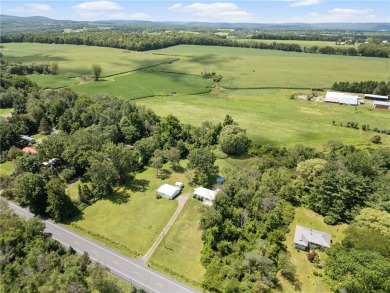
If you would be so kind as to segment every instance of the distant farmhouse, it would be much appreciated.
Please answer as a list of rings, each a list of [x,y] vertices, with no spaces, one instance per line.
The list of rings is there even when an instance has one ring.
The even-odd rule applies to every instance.
[[[309,250],[310,245],[312,245],[324,248],[329,248],[331,245],[331,238],[330,234],[315,230],[305,227],[297,225],[296,228],[294,238],[294,243],[296,248],[303,250]]]
[[[356,106],[361,103],[363,103],[363,101],[359,99],[358,95],[346,93],[338,92],[333,92],[329,91],[328,93],[327,91],[324,102],[343,104],[341,105],[349,105]]]
[[[373,102],[373,108],[381,109],[390,110],[390,102],[374,101]]]

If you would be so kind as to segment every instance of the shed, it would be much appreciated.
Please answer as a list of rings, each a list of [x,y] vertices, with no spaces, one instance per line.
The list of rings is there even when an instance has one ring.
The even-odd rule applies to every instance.
[[[320,231],[298,225],[296,225],[296,227],[294,237],[294,243],[296,248],[303,250],[308,250],[311,244],[312,245],[318,246],[324,248],[329,248],[331,245],[331,238],[330,234]]]
[[[181,191],[181,189],[175,186],[169,184],[165,184],[161,186],[160,187],[157,191],[157,194],[163,197],[170,199],[174,199]]]
[[[184,184],[181,182],[177,182],[176,181],[175,186],[181,189],[185,188],[184,187]]]
[[[199,187],[194,189],[194,196],[202,200],[203,202],[203,200],[211,202],[214,201],[215,198],[218,192],[203,187]]]
[[[377,95],[369,94],[365,94],[364,97],[366,99],[381,101],[388,101],[388,96]]]
[[[373,102],[373,108],[383,109],[387,110],[390,110],[390,102],[374,101]]]

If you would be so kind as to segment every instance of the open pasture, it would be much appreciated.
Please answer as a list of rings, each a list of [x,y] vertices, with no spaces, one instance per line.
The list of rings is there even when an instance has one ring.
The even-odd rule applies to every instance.
[[[204,79],[199,76],[176,73],[166,73],[150,70],[143,70],[105,78],[96,82],[90,82],[77,85],[71,87],[74,91],[91,95],[102,94],[112,95],[129,99],[142,98],[140,97],[161,96],[170,95],[175,92],[179,95],[185,95],[209,92],[212,85],[211,81]]]
[[[169,64],[163,64],[154,68],[162,71],[186,73],[199,75],[204,71],[214,71],[223,76],[221,85],[226,88],[329,88],[337,81],[357,81],[370,80],[385,81],[389,79],[388,60],[384,58],[358,57],[314,54],[242,48],[184,45],[164,49],[152,51],[156,54],[165,54],[174,57],[180,57],[180,60]]]
[[[169,57],[161,55],[157,55],[146,52],[137,52],[126,50],[111,48],[89,46],[52,44],[24,43],[8,43],[3,45],[1,51],[6,59],[16,62],[21,62],[26,64],[37,63],[48,64],[53,61],[58,63],[60,75],[55,77],[43,76],[32,77],[43,87],[51,87],[51,81],[61,82],[60,86],[64,86],[74,84],[73,80],[69,84],[63,82],[71,77],[76,77],[80,76],[91,75],[90,65],[97,63],[103,67],[102,76],[109,76],[117,74],[136,70],[155,65],[160,63],[173,61]]]
[[[297,144],[303,144],[313,146],[321,146],[329,140],[338,140],[348,144],[367,145],[376,133],[371,131],[367,132],[333,125],[333,120],[339,125],[341,121],[345,126],[348,121],[358,122],[360,126],[364,124],[369,124],[371,129],[375,127],[381,129],[390,128],[389,111],[376,109],[371,110],[369,102],[360,107],[343,106],[321,102],[312,102],[289,98],[291,94],[297,92],[290,90],[266,90],[225,90],[214,92],[208,95],[198,95],[174,97],[158,97],[139,100],[136,102],[152,109],[159,115],[164,116],[172,114],[178,117],[182,122],[200,126],[201,121],[221,122],[228,113],[241,127],[247,129],[248,135],[253,142],[264,145],[269,144],[291,146]],[[382,139],[383,145],[390,145],[389,136],[383,135]]]

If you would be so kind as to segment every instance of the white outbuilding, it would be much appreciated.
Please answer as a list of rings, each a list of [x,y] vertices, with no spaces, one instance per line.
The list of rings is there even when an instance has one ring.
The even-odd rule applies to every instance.
[[[351,94],[339,92],[335,92],[329,91],[328,93],[327,91],[325,98],[325,102],[342,104],[349,105],[357,106],[359,103],[359,99],[358,95]]]
[[[202,200],[203,201],[213,202],[218,192],[213,190],[208,189],[203,187],[199,187],[194,189],[194,196]]]
[[[168,184],[165,184],[161,186],[160,187],[157,191],[157,194],[163,197],[165,197],[169,199],[173,199],[181,192],[181,188]]]

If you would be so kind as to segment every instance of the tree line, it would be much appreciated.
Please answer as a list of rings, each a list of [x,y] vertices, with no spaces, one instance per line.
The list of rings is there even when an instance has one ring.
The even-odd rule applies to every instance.
[[[82,32],[78,33],[61,34],[55,33],[17,34],[0,35],[0,42],[4,43],[15,42],[27,42],[83,45],[107,47],[118,48],[139,51],[155,50],[173,46],[186,44],[195,45],[218,46],[236,47],[277,50],[299,52],[326,54],[349,55],[354,56],[358,55],[372,57],[379,57],[388,58],[390,51],[390,45],[380,44],[361,44],[358,49],[352,48],[335,48],[328,46],[319,48],[315,46],[308,48],[303,48],[298,44],[274,43],[267,43],[250,40],[243,40],[228,39],[211,34],[166,33],[154,34],[130,33],[113,32],[109,33],[105,32]]]
[[[387,82],[387,83],[383,81],[379,82],[370,80],[371,81],[352,82],[346,81],[348,82],[335,82],[332,86],[332,90],[347,92],[361,93],[370,94],[381,95],[386,96],[390,96],[390,82]]]

